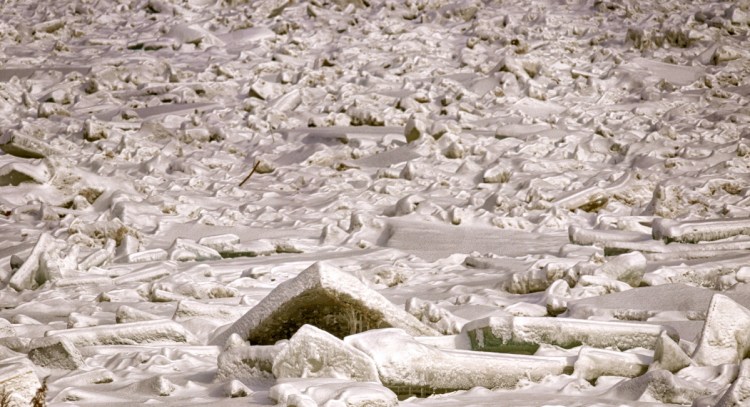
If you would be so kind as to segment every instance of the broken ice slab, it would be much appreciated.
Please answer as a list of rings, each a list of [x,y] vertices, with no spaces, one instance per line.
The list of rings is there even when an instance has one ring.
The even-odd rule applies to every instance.
[[[227,342],[227,347],[218,355],[216,380],[257,378],[264,379],[273,379],[273,375],[272,370],[274,361],[277,355],[288,345],[286,341],[281,341],[273,345],[251,345],[237,336],[233,336]]]
[[[197,344],[197,339],[181,325],[171,320],[157,320],[153,321],[136,322],[113,325],[102,325],[98,326],[47,331],[45,336],[58,336],[67,338],[75,347],[87,346],[110,345],[168,344]]]
[[[60,154],[59,150],[53,147],[46,142],[31,136],[25,135],[15,130],[11,130],[5,132],[0,138],[0,149],[6,153],[15,156],[23,158],[43,158]]]
[[[43,254],[57,249],[62,244],[48,233],[42,233],[40,237],[26,260],[21,267],[17,269],[11,277],[9,283],[10,287],[18,291],[28,289],[32,289],[36,287],[40,278],[39,272],[40,268],[40,260]]]
[[[32,183],[43,184],[49,181],[51,175],[48,166],[41,162],[35,164],[23,162],[12,162],[0,167],[0,186],[9,186],[7,185],[17,186],[23,183]]]
[[[361,351],[349,345],[327,332],[310,325],[303,325],[292,337],[285,348],[274,358],[272,371],[276,378],[309,378],[326,377],[368,382],[380,382],[377,369],[373,360]]]
[[[171,274],[177,269],[177,263],[172,261],[166,261],[164,262],[152,265],[148,265],[135,271],[114,278],[114,283],[118,285],[133,282],[146,282],[155,281]],[[146,252],[137,252],[141,254]]]
[[[696,243],[700,241],[710,241],[723,239],[739,235],[750,235],[750,218],[724,219],[715,219],[684,221],[677,221],[661,218],[655,218],[652,224],[653,238],[663,240],[667,242],[692,243]]]
[[[651,240],[650,234],[632,231],[610,230],[586,229],[572,224],[568,229],[569,242],[580,245],[584,245],[605,244],[609,242],[635,242],[647,240]]]
[[[574,374],[592,383],[601,376],[636,377],[646,373],[653,358],[635,353],[622,352],[588,347],[582,347],[574,365]]]
[[[737,364],[750,355],[750,311],[728,297],[720,294],[715,294],[710,302],[703,330],[692,358],[698,364],[704,366],[717,366],[723,364]]]
[[[168,253],[165,249],[157,248],[128,254],[123,257],[124,262],[131,263],[139,263],[146,262],[163,261],[168,259]]]
[[[10,405],[27,405],[28,401],[34,397],[41,384],[34,370],[33,364],[26,361],[26,363],[16,363],[0,367],[0,389],[3,389],[10,394]],[[18,404],[15,403],[17,400]]]
[[[571,348],[583,345],[599,348],[613,348],[624,350],[640,347],[653,350],[661,333],[665,331],[676,340],[680,338],[673,329],[659,325],[645,324],[543,317],[491,317],[470,322],[464,326],[462,333],[468,335],[474,350],[507,353],[534,354],[541,344],[553,345],[565,348]]]
[[[171,260],[182,261],[194,260],[198,261],[219,260],[223,257],[217,251],[209,247],[200,244],[190,239],[177,238],[173,243],[168,250],[169,256]]]
[[[72,343],[68,338],[64,337],[47,336],[47,337],[36,338],[32,339],[29,345],[29,359],[33,361],[36,365],[50,368],[70,370],[76,370],[84,366],[84,359],[81,353]]]
[[[482,352],[455,350],[445,350],[422,344],[402,330],[393,328],[370,331],[346,337],[343,341],[368,355],[375,361],[381,382],[399,395],[426,395],[461,390],[466,390],[479,386],[491,389],[496,388],[512,389],[522,380],[540,381],[546,376],[572,373],[571,361],[565,357],[551,357],[497,354]]]
[[[203,237],[198,240],[198,244],[208,247],[220,252],[222,251],[231,250],[235,245],[240,243],[240,237],[234,234],[222,234],[220,235],[216,235]]]
[[[596,185],[581,189],[564,193],[553,202],[552,205],[571,210],[579,209],[588,212],[596,212],[607,205],[610,196],[621,189],[627,186],[632,177],[630,173],[626,173],[606,186],[602,187]]]
[[[376,328],[395,327],[401,328],[413,335],[431,336],[439,334],[376,292],[368,288],[355,277],[333,266],[318,262],[303,271],[296,277],[281,284],[271,292],[252,309],[230,327],[217,335],[210,343],[221,346],[231,334],[235,333],[255,344],[272,344],[278,340],[290,338],[303,324],[313,325],[340,337]]]
[[[666,370],[654,370],[632,379],[622,381],[602,395],[610,399],[627,400],[675,404],[690,405],[698,397],[710,395],[715,393],[715,387],[709,387],[701,381],[690,381],[674,375]]]
[[[747,254],[725,258],[720,260],[712,259],[706,259],[698,263],[694,262],[688,265],[684,264],[673,266],[664,266],[657,269],[644,275],[642,280],[645,284],[653,286],[671,283],[683,283],[696,286],[717,289],[723,289],[722,284],[722,278],[727,276],[731,277],[742,267],[747,265],[750,260],[750,255],[745,255]]]
[[[202,317],[220,321],[233,322],[237,320],[250,310],[251,308],[237,305],[219,304],[209,304],[196,301],[186,300],[181,300],[178,304],[173,317],[174,321],[182,321],[191,318]]]

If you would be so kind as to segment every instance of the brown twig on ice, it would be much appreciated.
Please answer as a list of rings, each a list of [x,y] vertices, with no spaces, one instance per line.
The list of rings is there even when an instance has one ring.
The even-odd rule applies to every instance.
[[[239,187],[242,187],[256,171],[260,163],[260,160],[257,160],[251,171],[247,176],[239,185]]]

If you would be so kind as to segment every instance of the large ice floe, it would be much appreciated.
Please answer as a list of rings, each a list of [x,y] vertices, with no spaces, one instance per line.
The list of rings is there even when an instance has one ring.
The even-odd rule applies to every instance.
[[[746,0],[57,0],[3,0],[0,5],[0,406],[204,405],[364,407],[750,405],[750,2]]]

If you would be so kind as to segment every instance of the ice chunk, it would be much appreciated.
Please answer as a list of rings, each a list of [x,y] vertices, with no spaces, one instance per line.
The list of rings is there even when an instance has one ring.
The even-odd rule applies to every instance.
[[[657,342],[654,354],[654,362],[649,370],[662,369],[675,373],[684,368],[693,364],[693,362],[677,342],[676,342],[663,331]]]
[[[700,365],[707,366],[716,366],[722,364],[737,364],[747,357],[750,350],[750,311],[726,296],[715,293],[709,305],[705,323],[695,352],[692,356],[693,360]]]
[[[183,343],[194,344],[198,341],[182,325],[170,320],[136,322],[113,325],[100,325],[100,326],[47,331],[46,336],[66,337],[75,346],[118,345],[129,345],[153,343],[158,344],[176,344]]]
[[[593,383],[599,376],[609,376],[636,377],[646,373],[651,362],[651,358],[634,353],[630,353],[599,349],[587,347],[583,347],[580,351],[577,359],[574,365],[574,371],[575,375]]]
[[[411,142],[415,141],[421,137],[426,134],[426,125],[424,121],[419,118],[413,115],[409,117],[409,118],[404,129],[404,135],[407,142]]]
[[[747,406],[750,402],[750,359],[746,359],[741,362],[739,374],[737,378],[715,405],[715,407],[734,407]]]
[[[232,398],[245,397],[249,396],[253,394],[253,390],[247,387],[245,384],[238,380],[230,380],[225,386],[225,391],[227,396]]]
[[[140,310],[126,305],[122,305],[118,307],[115,314],[117,323],[125,323],[145,321],[161,320],[162,318],[158,316],[145,311]]]
[[[127,254],[124,258],[126,263],[136,263],[147,262],[160,261],[167,260],[168,254],[166,250],[159,248],[148,250]]]
[[[568,229],[569,242],[581,245],[604,244],[611,242],[634,242],[650,240],[651,236],[644,233],[634,231],[612,230],[600,230],[586,229],[572,224]]]
[[[8,154],[23,158],[43,158],[60,154],[60,151],[51,146],[46,142],[31,136],[25,135],[15,130],[11,130],[4,133],[0,139],[0,149]]]
[[[750,235],[750,218],[724,219],[714,219],[687,221],[676,221],[668,219],[656,218],[652,224],[653,235],[654,239],[662,239],[668,242],[695,243],[702,241],[706,241],[717,240],[739,235]]]
[[[223,234],[221,235],[207,236],[202,238],[198,240],[198,244],[208,247],[215,250],[219,252],[231,250],[235,245],[240,243],[240,237],[234,234]]]
[[[491,317],[470,322],[464,326],[463,333],[468,335],[472,344],[472,349],[477,350],[510,353],[519,353],[534,354],[541,344],[553,345],[568,348],[584,345],[600,348],[610,347],[623,350],[639,347],[654,349],[659,336],[665,331],[676,340],[680,339],[676,332],[670,328],[657,325],[562,318],[532,317]]]
[[[190,253],[192,258],[198,261],[215,260],[219,260],[223,257],[215,250],[197,243],[194,240],[177,238],[169,249],[170,258],[175,259],[175,257],[180,258],[176,254],[181,251]]]
[[[182,321],[190,318],[201,317],[209,318],[216,320],[230,322],[234,322],[248,312],[251,308],[242,306],[221,304],[208,304],[196,301],[186,300],[181,300],[177,306],[173,319],[177,321]]]
[[[27,361],[26,363],[19,363],[7,365],[0,368],[0,389],[4,389],[14,397],[19,405],[26,406],[29,400],[33,398],[37,390],[41,387],[41,383],[34,372],[33,365]],[[16,405],[14,402],[10,405]]]
[[[46,164],[42,163],[35,164],[22,162],[13,162],[0,167],[0,186],[9,186],[7,185],[17,186],[22,183],[28,182],[43,184],[50,180],[50,171]]]
[[[302,407],[311,406],[346,407],[394,407],[399,404],[397,396],[390,390],[377,383],[363,382],[354,382],[327,378],[325,379],[316,379],[286,380],[272,387],[269,392],[269,397],[274,400],[281,406],[290,406]]]
[[[154,281],[169,275],[175,271],[177,263],[170,261],[152,265],[148,265],[130,273],[120,276],[114,279],[115,284],[120,285],[131,282],[147,282]],[[138,252],[142,254],[146,252]]]
[[[366,353],[374,360],[382,383],[401,395],[439,393],[482,386],[488,388],[514,388],[521,379],[538,381],[549,375],[557,375],[570,372],[570,367],[566,357],[552,357],[509,355],[457,350],[443,350],[420,343],[401,329],[389,328],[370,331],[346,337],[344,342]]]
[[[609,259],[605,264],[594,272],[595,275],[601,275],[624,282],[633,287],[638,287],[645,273],[647,261],[644,255],[639,252],[634,252],[630,253],[624,254]]]
[[[82,355],[67,337],[56,337],[51,337],[33,338],[29,345],[29,359],[37,365],[50,368],[70,370],[76,370],[84,365],[84,359]]]
[[[273,345],[266,345],[250,346],[237,336],[232,337],[236,340],[230,341],[230,346],[219,354],[217,361],[217,380],[251,378],[272,379],[273,375],[272,370],[275,358],[287,345],[286,340]]]
[[[340,337],[370,329],[386,327],[399,327],[414,335],[437,335],[437,332],[421,323],[412,316],[394,305],[378,293],[364,286],[358,279],[332,266],[318,262],[303,271],[295,278],[282,283],[239,320],[228,329],[216,336],[211,342],[215,345],[221,345],[234,332],[254,343],[261,344],[271,344],[280,339],[287,339],[304,324],[313,325]]]
[[[378,374],[373,360],[361,351],[347,344],[329,333],[310,325],[303,325],[291,338],[288,345],[275,357],[273,365],[273,373],[276,378],[304,378],[327,377],[360,381],[379,382]]]
[[[9,285],[14,289],[20,291],[26,289],[31,289],[35,288],[37,284],[38,274],[40,267],[40,260],[42,255],[50,251],[60,243],[48,233],[43,233],[40,237],[26,260],[20,268],[16,270],[9,281]]]

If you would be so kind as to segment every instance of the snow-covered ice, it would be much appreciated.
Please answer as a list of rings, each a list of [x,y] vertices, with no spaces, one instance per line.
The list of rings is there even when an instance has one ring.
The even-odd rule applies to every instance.
[[[465,0],[62,0],[54,2],[6,0],[0,10],[0,385],[18,406],[42,396],[51,405],[157,404],[173,405],[436,406],[643,405],[658,404],[747,405],[750,219],[750,5],[748,1]]]

